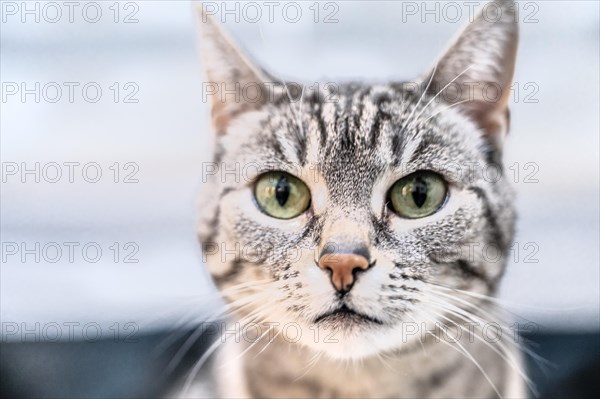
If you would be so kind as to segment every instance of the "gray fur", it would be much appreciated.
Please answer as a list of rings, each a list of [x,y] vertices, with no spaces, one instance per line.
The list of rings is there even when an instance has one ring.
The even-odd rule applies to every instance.
[[[366,242],[378,264],[359,277],[346,303],[381,321],[376,325],[324,325],[339,330],[338,343],[316,343],[306,337],[291,345],[278,337],[258,356],[266,340],[251,348],[247,342],[227,343],[217,362],[228,363],[232,373],[216,372],[220,396],[292,397],[497,397],[496,389],[504,396],[524,395],[523,380],[518,373],[518,355],[506,341],[492,344],[517,364],[509,363],[481,340],[459,342],[475,358],[493,384],[485,378],[479,367],[455,345],[437,342],[427,335],[400,343],[397,337],[403,322],[430,322],[422,312],[435,312],[437,322],[459,321],[458,314],[430,308],[432,289],[437,283],[448,288],[455,301],[440,296],[436,299],[480,315],[496,311],[490,301],[456,291],[463,290],[483,295],[494,295],[504,271],[514,229],[513,191],[504,177],[495,182],[483,177],[484,167],[501,169],[501,144],[508,127],[506,98],[490,103],[477,96],[462,104],[465,94],[451,102],[436,94],[471,64],[475,65],[454,81],[461,86],[474,82],[495,82],[508,92],[513,71],[517,37],[513,2],[497,1],[506,15],[493,25],[480,17],[469,26],[436,66],[414,85],[345,83],[338,85],[335,91],[303,89],[300,101],[290,101],[290,89],[282,82],[266,86],[275,80],[247,61],[211,19],[204,23],[202,39],[209,82],[255,84],[271,98],[255,102],[213,100],[213,118],[216,134],[215,164],[218,169],[204,189],[199,235],[208,259],[207,266],[220,290],[257,280],[254,289],[223,291],[227,303],[255,295],[258,299],[232,315],[233,322],[256,311],[254,322],[296,323],[307,336],[319,314],[334,308],[337,299],[326,274],[313,263],[316,255],[327,243]],[[419,220],[403,220],[387,208],[386,193],[394,182],[416,170],[433,170],[446,178],[450,188],[449,200],[439,213]],[[251,199],[254,176],[268,170],[286,170],[304,180],[314,196],[310,210],[292,221],[270,219],[258,210]],[[503,256],[493,263],[484,257],[480,249],[488,244],[501,249]],[[474,243],[480,246],[471,255],[447,256],[443,248],[466,248]],[[220,172],[245,168],[258,172],[235,176]],[[453,172],[457,164],[463,170],[460,176]],[[466,308],[465,300],[479,309]],[[310,364],[312,368],[296,382]],[[475,163],[474,173],[467,173]]]

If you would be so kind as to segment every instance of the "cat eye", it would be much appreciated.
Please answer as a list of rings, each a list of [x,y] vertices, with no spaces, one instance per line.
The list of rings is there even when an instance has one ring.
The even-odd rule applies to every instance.
[[[254,194],[257,205],[263,212],[272,217],[282,219],[291,219],[301,214],[307,210],[310,203],[310,193],[308,188],[302,181],[295,177],[284,172],[269,172],[260,176],[256,182]]]
[[[434,213],[442,207],[447,197],[447,186],[445,181],[439,174],[429,171],[417,171],[397,181],[390,190],[389,199],[392,209],[399,215],[406,218],[420,218],[428,216]]]

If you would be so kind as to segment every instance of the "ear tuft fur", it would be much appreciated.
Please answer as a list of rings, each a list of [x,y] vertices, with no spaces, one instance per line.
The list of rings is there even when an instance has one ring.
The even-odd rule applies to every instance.
[[[211,97],[213,126],[218,134],[225,134],[230,121],[234,117],[244,112],[259,108],[266,101],[265,84],[267,76],[245,56],[230,37],[211,16],[204,12],[200,4],[197,9],[200,26],[200,39],[202,58],[206,78],[203,89],[207,95]]]
[[[507,132],[509,119],[508,104],[515,64],[518,39],[518,15],[515,11],[516,5],[512,0],[495,0],[485,5],[475,19],[462,32],[437,63],[437,67],[429,74],[429,78],[433,72],[434,90],[447,90],[447,95],[440,96],[451,104],[462,103],[455,105],[473,119],[492,142],[500,143]]]

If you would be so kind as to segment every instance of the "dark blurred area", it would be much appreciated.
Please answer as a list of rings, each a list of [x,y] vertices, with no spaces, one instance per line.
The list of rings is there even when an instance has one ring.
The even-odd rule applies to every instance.
[[[111,339],[94,342],[48,343],[3,343],[0,350],[0,390],[2,398],[143,398],[168,396],[171,387],[186,378],[190,369],[207,348],[214,337],[199,337],[177,366],[169,372],[169,365],[179,350],[193,333],[192,331],[178,333],[166,332],[139,337],[135,342],[115,342]],[[534,353],[545,360],[527,358],[528,372],[536,387],[539,398],[597,398],[600,391],[600,334],[577,334],[538,333],[523,335],[523,340]],[[166,349],[156,351],[166,342],[171,342]]]

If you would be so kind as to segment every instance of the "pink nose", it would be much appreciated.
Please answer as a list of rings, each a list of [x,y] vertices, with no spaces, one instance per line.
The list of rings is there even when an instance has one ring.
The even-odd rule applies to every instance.
[[[321,256],[318,264],[321,269],[325,270],[327,269],[331,271],[331,281],[336,290],[341,293],[345,293],[351,290],[354,283],[356,272],[365,270],[369,268],[369,261],[363,256],[351,253],[347,254],[332,253]]]

